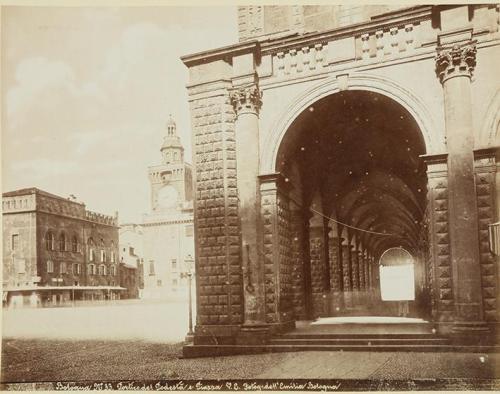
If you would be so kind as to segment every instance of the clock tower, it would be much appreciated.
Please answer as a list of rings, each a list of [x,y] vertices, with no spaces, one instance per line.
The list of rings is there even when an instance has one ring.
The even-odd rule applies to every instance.
[[[176,124],[170,115],[166,124],[166,128],[161,148],[162,160],[162,164],[149,167],[149,177],[151,188],[151,214],[162,214],[182,210],[186,203],[192,200],[192,166],[184,162],[184,149],[182,145],[176,129]]]

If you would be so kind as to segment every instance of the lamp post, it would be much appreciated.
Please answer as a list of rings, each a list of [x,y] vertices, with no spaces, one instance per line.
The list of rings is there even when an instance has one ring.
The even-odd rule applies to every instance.
[[[192,277],[194,274],[193,270],[194,260],[191,255],[187,255],[184,260],[185,266],[186,271],[181,273],[181,278],[188,278],[188,291],[189,325],[189,330],[185,338],[186,342],[192,342],[194,337],[192,317]]]

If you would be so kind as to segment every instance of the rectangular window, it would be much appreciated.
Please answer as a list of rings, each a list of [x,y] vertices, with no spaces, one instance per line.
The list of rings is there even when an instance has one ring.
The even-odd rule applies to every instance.
[[[111,256],[110,254],[111,262],[114,263],[115,261],[115,252],[113,251],[111,251]]]
[[[73,273],[79,275],[80,273],[80,264],[76,263],[74,264],[73,265]]]
[[[129,247],[129,255],[133,256],[135,253],[134,247]]]
[[[89,261],[94,261],[95,259],[95,253],[93,248],[90,248],[89,251]]]
[[[194,234],[194,230],[193,225],[189,225],[185,227],[185,236],[188,237],[193,237]]]
[[[162,280],[157,280],[157,286],[160,287],[162,286]]]
[[[65,262],[61,262],[60,265],[60,272],[61,274],[65,274],[67,269],[66,267],[66,263]]]
[[[175,277],[173,280],[172,278],[172,285],[173,287],[177,287],[178,283],[178,281]]]
[[[25,272],[25,260],[23,259],[15,259],[16,272],[19,274],[24,274]]]
[[[171,264],[171,269],[174,271],[178,270],[177,269],[177,263],[176,259],[172,259]]]
[[[104,250],[101,250],[101,262],[105,262],[106,260],[106,255]]]
[[[53,273],[54,267],[53,262],[50,260],[48,260],[47,263],[47,273]]]
[[[155,275],[155,268],[154,263],[152,260],[149,265],[149,275]]]
[[[12,234],[12,238],[11,247],[13,251],[18,250],[19,248],[19,234]]]

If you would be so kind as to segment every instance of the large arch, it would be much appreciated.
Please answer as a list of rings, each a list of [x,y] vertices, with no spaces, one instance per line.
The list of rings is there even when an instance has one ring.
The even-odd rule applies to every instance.
[[[368,305],[379,314],[391,309],[375,294],[381,290],[372,273],[378,270],[374,262],[389,248],[403,247],[415,255],[425,255],[427,251],[421,250],[424,219],[427,203],[427,175],[421,157],[427,153],[427,141],[416,119],[400,102],[372,90],[350,89],[319,95],[317,101],[308,101],[301,112],[296,115],[279,141],[279,146],[273,157],[275,161],[271,169],[283,176],[287,185],[283,190],[278,186],[278,196],[287,195],[303,215],[297,222],[306,227],[296,232],[305,238],[295,243],[306,249],[299,253],[309,260],[305,269],[310,271],[310,282],[305,285],[311,307],[310,317],[324,316],[333,313],[361,313],[359,308],[369,309]],[[342,227],[331,233],[331,222]],[[338,297],[344,297],[343,308],[339,307]],[[425,261],[419,261],[423,273]]]
[[[394,81],[381,76],[367,73],[356,73],[348,76],[346,90],[363,90],[381,94],[399,103],[410,113],[417,123],[422,133],[428,154],[444,151],[445,138],[444,131],[437,128],[437,124],[431,112],[420,98]],[[262,148],[260,174],[272,173],[276,171],[275,165],[279,147],[286,132],[296,117],[314,103],[327,96],[344,90],[337,77],[329,77],[296,96],[271,125],[267,131],[265,140]]]
[[[478,137],[479,143],[476,143],[476,148],[480,148],[490,146],[496,146],[500,144],[500,88],[493,97],[486,111],[482,126]]]

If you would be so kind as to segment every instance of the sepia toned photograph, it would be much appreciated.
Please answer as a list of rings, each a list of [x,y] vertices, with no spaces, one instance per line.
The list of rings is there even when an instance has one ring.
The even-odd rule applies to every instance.
[[[1,5],[2,308],[0,390],[255,391],[500,391],[500,5],[496,3],[453,4],[289,3],[239,2],[186,4],[156,1],[11,2]]]

